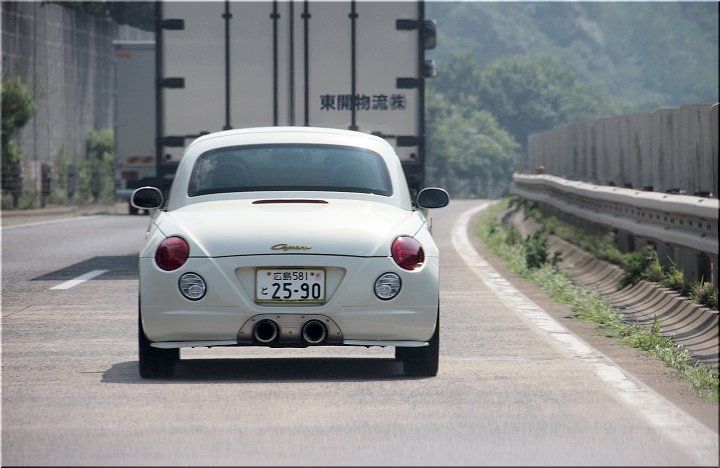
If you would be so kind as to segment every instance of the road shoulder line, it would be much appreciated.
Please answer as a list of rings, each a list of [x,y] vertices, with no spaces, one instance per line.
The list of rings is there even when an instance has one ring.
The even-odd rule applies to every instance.
[[[54,224],[64,222],[70,222],[93,219],[99,217],[96,215],[79,215],[77,216],[67,217],[49,220],[32,222],[28,223],[11,225],[6,226],[2,226],[2,231],[4,231],[21,228],[37,226],[50,224]]]
[[[717,435],[694,418],[624,370],[609,358],[589,345],[553,318],[545,311],[507,281],[476,251],[468,237],[468,225],[472,217],[487,208],[491,203],[484,203],[461,214],[453,226],[451,235],[453,246],[463,260],[489,290],[495,294],[507,307],[531,325],[540,333],[549,337],[553,343],[572,357],[580,359],[588,366],[593,374],[609,385],[616,395],[629,406],[635,409],[660,433],[681,446],[694,456],[700,464],[715,464],[718,458],[718,444]]]

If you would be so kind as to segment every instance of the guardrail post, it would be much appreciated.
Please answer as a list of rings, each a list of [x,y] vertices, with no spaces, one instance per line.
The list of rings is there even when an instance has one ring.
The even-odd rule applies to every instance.
[[[635,251],[637,247],[637,242],[635,237],[632,233],[623,230],[615,229],[615,236],[618,246],[622,252],[626,253]]]
[[[697,265],[697,276],[699,280],[712,283],[717,288],[717,255],[713,260],[713,256],[698,252],[696,261]]]
[[[682,271],[685,277],[685,281],[691,283],[703,279],[703,276],[700,271],[698,263],[698,252],[682,247],[674,246],[673,251],[673,260],[678,270]]]
[[[664,242],[657,242],[656,245],[656,250],[660,262],[663,266],[667,266],[676,262],[673,261],[674,250],[673,246]]]

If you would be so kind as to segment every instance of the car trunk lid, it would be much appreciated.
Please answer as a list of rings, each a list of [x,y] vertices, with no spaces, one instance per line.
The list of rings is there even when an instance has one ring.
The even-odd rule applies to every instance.
[[[413,235],[421,228],[423,220],[415,213],[384,203],[342,199],[313,199],[290,198],[284,199],[238,200],[215,201],[193,204],[166,213],[158,226],[166,236],[179,235],[187,238],[191,245],[191,256],[221,257],[243,255],[282,255],[291,254],[369,256],[388,256],[391,241],[398,235]]]

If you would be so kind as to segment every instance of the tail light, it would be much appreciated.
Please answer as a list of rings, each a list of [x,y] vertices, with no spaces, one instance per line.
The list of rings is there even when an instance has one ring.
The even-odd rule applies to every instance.
[[[391,247],[392,256],[397,265],[406,270],[414,270],[422,266],[425,258],[423,249],[420,243],[414,238],[406,236],[401,236],[394,241]]]
[[[186,261],[189,255],[189,245],[185,240],[179,237],[169,237],[162,242],[156,251],[155,258],[158,267],[166,271],[170,271],[175,270],[182,266]]]

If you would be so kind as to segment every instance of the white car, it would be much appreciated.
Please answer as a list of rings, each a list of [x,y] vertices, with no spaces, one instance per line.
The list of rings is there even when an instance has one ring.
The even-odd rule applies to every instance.
[[[403,360],[405,374],[431,376],[437,374],[439,345],[439,253],[423,213],[413,206],[401,164],[392,147],[381,138],[358,132],[306,127],[273,127],[218,132],[198,138],[187,147],[176,173],[166,205],[153,216],[140,256],[139,364],[141,377],[171,376],[182,347],[245,346],[301,347],[325,345],[396,346],[396,358]],[[132,204],[139,209],[155,209],[164,205],[162,193],[154,187],[142,187],[132,194]],[[445,190],[428,187],[417,194],[417,207],[440,208],[450,201]]]

